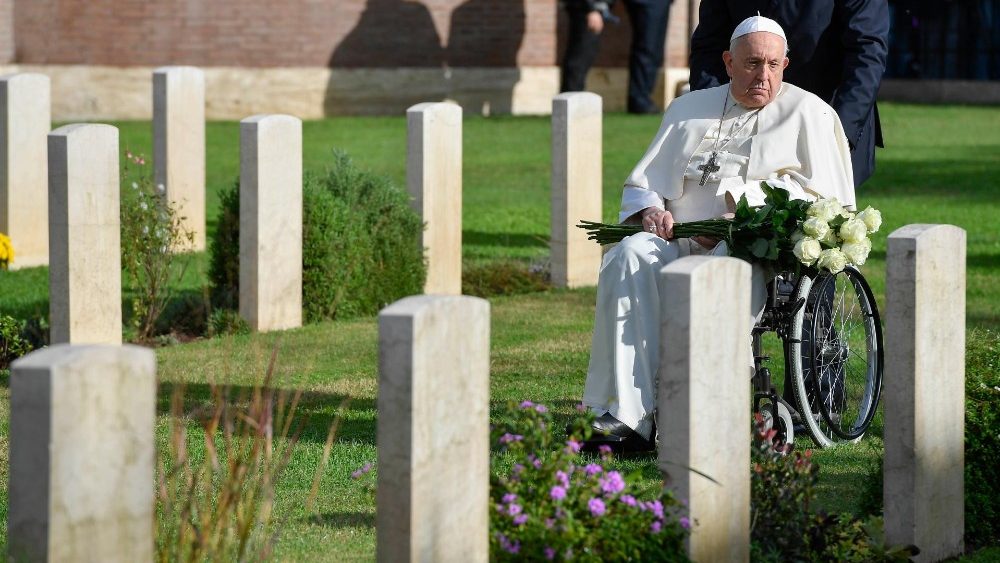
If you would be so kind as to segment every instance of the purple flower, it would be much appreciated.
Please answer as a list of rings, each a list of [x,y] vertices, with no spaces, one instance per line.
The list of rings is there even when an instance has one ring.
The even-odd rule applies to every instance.
[[[362,467],[355,471],[351,475],[352,479],[358,479],[362,476],[367,473],[373,468],[373,464],[369,463],[365,463]]]
[[[650,531],[655,534],[660,532],[662,527],[662,523],[658,520],[654,520],[650,526]]]
[[[519,526],[524,524],[528,519],[528,515],[526,514],[519,514],[513,518],[513,523],[515,526]]]
[[[547,407],[541,404],[538,404],[534,407],[537,413],[545,413],[548,411]]]
[[[556,480],[565,488],[569,488],[570,484],[568,475],[564,471],[558,470],[556,473]]]
[[[579,453],[581,448],[581,443],[576,441],[576,440],[572,438],[566,442],[567,450],[573,453]]]
[[[619,500],[629,506],[633,507],[637,505],[637,501],[633,496],[629,495],[622,495]]]
[[[523,440],[523,435],[517,435],[509,433],[506,433],[500,437],[499,441],[501,444],[505,444],[513,442],[517,442]]]
[[[554,549],[550,547],[546,547],[544,550],[544,555],[547,561],[548,560],[554,560],[555,556],[555,551]]]
[[[680,526],[685,529],[689,529],[690,527],[690,521],[688,517],[680,517],[679,522]]]
[[[612,453],[612,449],[609,445],[603,444],[598,447],[599,454],[603,457],[604,456],[610,455]]]
[[[508,505],[507,509],[508,515],[512,516],[516,516],[522,512],[522,506],[513,503]]]
[[[566,490],[563,486],[555,485],[550,490],[550,497],[554,500],[558,501],[564,499],[566,495]]]
[[[519,541],[511,542],[504,534],[497,532],[495,536],[500,544],[502,549],[510,553],[515,554],[519,552],[520,546]]]
[[[650,503],[650,509],[654,514],[660,520],[664,519],[664,508],[660,500],[655,500]]]
[[[509,504],[513,502],[517,499],[517,495],[513,493],[506,493],[502,498],[502,502],[505,504]]]
[[[496,511],[501,513],[504,511],[504,507],[503,505],[498,503],[498,504],[495,505]]]
[[[579,403],[581,404],[576,405],[576,410],[579,412],[585,412],[587,408],[583,403]]]
[[[601,516],[605,513],[606,509],[604,502],[599,498],[593,498],[588,501],[588,508],[593,516],[597,517]]]
[[[523,409],[528,409],[534,407],[535,405],[536,404],[529,400],[525,400],[520,403],[519,407]]]
[[[548,529],[552,529],[555,523],[555,520],[551,518],[547,518],[545,521],[545,527]]]
[[[541,460],[539,459],[535,459],[532,461],[532,465],[537,469],[541,469],[542,465],[543,465]]]
[[[593,476],[598,474],[603,471],[603,467],[598,464],[591,463],[587,465],[584,469],[584,473],[588,476]]]
[[[514,475],[518,475],[521,473],[525,470],[525,466],[521,464],[515,464],[512,468],[512,472]]]
[[[601,478],[599,481],[602,492],[607,495],[614,494],[622,491],[625,487],[624,481],[620,473],[616,471],[608,471],[605,477]]]

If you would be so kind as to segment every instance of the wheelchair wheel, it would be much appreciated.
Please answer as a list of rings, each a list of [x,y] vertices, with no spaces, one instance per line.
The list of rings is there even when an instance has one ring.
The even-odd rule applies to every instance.
[[[808,297],[800,319],[793,319],[792,333],[800,340],[798,353],[791,353],[795,394],[803,423],[819,446],[826,447],[842,442],[854,442],[862,437],[874,417],[880,396],[883,370],[882,332],[877,306],[870,288],[857,268],[849,267],[836,275],[820,275],[807,291]]]

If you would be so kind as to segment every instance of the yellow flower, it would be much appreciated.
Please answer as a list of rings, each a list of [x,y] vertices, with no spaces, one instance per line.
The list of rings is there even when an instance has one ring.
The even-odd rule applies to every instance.
[[[2,233],[0,233],[0,265],[5,267],[10,263],[14,261],[14,249],[9,237]]]

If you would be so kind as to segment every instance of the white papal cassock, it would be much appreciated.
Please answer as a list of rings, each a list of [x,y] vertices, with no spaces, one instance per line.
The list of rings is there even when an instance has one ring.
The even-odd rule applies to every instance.
[[[850,208],[855,202],[849,147],[836,111],[816,96],[786,82],[774,100],[759,110],[743,108],[727,95],[729,85],[692,92],[678,98],[668,107],[656,138],[624,184],[620,221],[636,221],[641,210],[651,206],[668,209],[677,223],[718,217],[727,211],[726,193],[737,200],[745,193],[751,205],[763,204],[762,179],[784,187],[797,198],[834,197]],[[687,239],[667,241],[646,232],[628,237],[604,255],[598,284],[595,327],[583,402],[599,415],[608,412],[647,439],[651,434],[659,354],[660,302],[672,298],[658,289],[658,275],[663,266],[680,257],[695,254],[727,254],[724,243],[711,250]],[[747,337],[766,299],[765,270],[754,266],[751,311],[733,311],[734,321],[747,323]],[[718,169],[705,176],[705,166],[715,152]],[[670,315],[669,301],[664,311]]]

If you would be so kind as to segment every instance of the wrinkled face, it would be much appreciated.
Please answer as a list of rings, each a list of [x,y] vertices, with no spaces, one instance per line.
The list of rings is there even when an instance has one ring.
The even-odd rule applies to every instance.
[[[785,55],[785,42],[780,36],[767,32],[754,32],[738,38],[734,50],[722,53],[727,72],[731,80],[731,96],[746,107],[758,108],[770,103],[777,95],[782,82],[783,71],[790,61]]]

